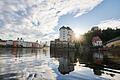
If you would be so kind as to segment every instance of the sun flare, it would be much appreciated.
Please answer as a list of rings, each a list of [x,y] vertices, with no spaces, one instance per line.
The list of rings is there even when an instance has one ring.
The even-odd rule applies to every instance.
[[[75,33],[75,38],[78,39],[80,38],[80,34],[79,33]]]
[[[79,39],[80,37],[80,30],[78,28],[74,28],[75,39]]]

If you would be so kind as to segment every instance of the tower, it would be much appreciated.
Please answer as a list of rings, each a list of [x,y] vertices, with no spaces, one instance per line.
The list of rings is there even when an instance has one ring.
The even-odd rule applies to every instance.
[[[60,41],[72,41],[73,39],[74,34],[72,29],[69,27],[64,27],[64,26],[59,29],[60,34],[59,37]]]

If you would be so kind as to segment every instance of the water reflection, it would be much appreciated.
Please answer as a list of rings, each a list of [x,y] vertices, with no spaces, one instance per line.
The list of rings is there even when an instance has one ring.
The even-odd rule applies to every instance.
[[[49,52],[49,48],[43,49],[39,49],[23,48],[1,48],[0,51],[0,65],[1,63],[0,68],[0,80],[26,80],[39,79],[37,80],[44,79],[51,79],[51,80],[55,78],[53,74],[54,74],[51,68],[48,66],[49,64],[50,57]],[[51,74],[51,77],[47,77],[49,73],[50,76]]]
[[[61,49],[51,50],[50,54],[51,52],[50,56],[52,57],[59,58],[58,61],[59,61],[59,65],[58,69],[61,74],[70,74],[68,73],[74,70],[74,57],[75,59],[74,55],[74,51],[71,50],[67,48],[63,49]]]
[[[83,75],[81,70],[80,69],[86,68],[86,72],[88,67],[90,69],[88,73],[91,72],[93,72],[95,77],[95,75],[96,75],[100,77],[103,77],[103,79],[107,78],[108,79],[114,79],[116,80],[120,78],[120,53],[107,52],[103,52],[97,51],[98,52],[81,53],[80,51],[74,50],[70,50],[65,48],[61,49],[55,48],[57,49],[51,48],[50,55],[52,57],[58,58],[59,64],[59,65],[58,69],[61,74],[66,75],[64,74],[69,74],[69,75],[75,72],[78,73],[80,74],[78,75]],[[88,77],[87,75],[87,74],[83,76],[81,76],[83,77],[78,79],[87,79],[84,77]],[[75,68],[78,63],[80,64],[78,66],[75,71]],[[89,77],[91,79],[98,79],[96,78],[95,78]],[[64,78],[60,78],[60,79],[64,79],[65,77]],[[91,75],[90,73],[89,75]]]
[[[115,80],[119,80],[120,76],[120,53],[118,52],[86,52],[80,52],[80,51],[68,48],[50,48],[50,51],[49,48],[38,49],[24,48],[1,48],[0,51],[0,80],[57,80],[55,79],[60,80],[108,80],[110,79]]]

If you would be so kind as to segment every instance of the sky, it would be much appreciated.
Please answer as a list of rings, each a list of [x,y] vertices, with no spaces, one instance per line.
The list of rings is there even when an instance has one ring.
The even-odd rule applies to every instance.
[[[83,34],[89,30],[94,26],[97,26],[101,28],[102,29],[106,29],[107,27],[116,28],[120,28],[120,4],[119,6],[120,0],[0,0],[0,39],[11,40],[9,39],[14,40],[21,37],[25,40],[30,41],[37,41],[35,40],[44,41],[49,41],[59,37],[59,28],[63,26],[68,26],[72,28],[76,35],[77,34]]]

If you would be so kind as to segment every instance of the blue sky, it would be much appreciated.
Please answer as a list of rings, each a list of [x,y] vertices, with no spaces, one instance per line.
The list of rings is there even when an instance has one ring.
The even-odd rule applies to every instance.
[[[120,27],[120,4],[119,6],[120,0],[0,0],[0,38],[3,39],[16,39],[19,37],[21,37],[26,40],[30,41],[43,40],[43,41],[52,40],[59,37],[59,28],[65,25],[70,27],[74,30],[75,34],[83,34],[89,30],[92,28],[90,27],[96,26],[96,25],[103,29],[109,27],[114,28],[117,26],[119,29]]]
[[[120,19],[120,0],[104,0],[104,1],[92,10],[87,13],[80,16],[76,18],[75,18],[73,14],[69,14],[65,15],[60,18],[58,27],[57,28],[61,27],[63,25],[68,25],[74,29],[74,27],[79,27],[80,31],[83,33],[88,31],[92,27],[95,25],[96,25],[103,21],[113,19],[115,20]]]

